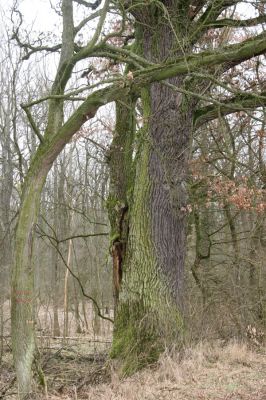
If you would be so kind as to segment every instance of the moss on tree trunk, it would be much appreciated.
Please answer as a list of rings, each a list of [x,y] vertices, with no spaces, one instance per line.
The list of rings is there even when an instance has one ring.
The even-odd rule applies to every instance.
[[[172,89],[171,85],[184,86],[184,76],[168,79],[167,84],[155,83],[142,90],[142,101],[144,126],[138,133],[135,166],[135,176],[132,200],[129,206],[129,234],[126,254],[123,265],[123,277],[114,329],[114,336],[111,356],[120,360],[121,374],[129,374],[158,359],[159,354],[167,347],[178,346],[182,341],[184,329],[183,312],[184,265],[186,248],[186,218],[188,213],[186,184],[187,178],[194,102]],[[147,59],[153,62],[160,62],[173,54],[176,43],[176,36],[171,27],[165,23],[164,18],[159,10],[150,8],[145,16],[136,13],[135,17],[140,21],[138,28],[138,38],[141,42],[142,52]],[[143,17],[148,18],[149,24],[141,25]]]
[[[36,351],[35,334],[35,322],[34,303],[35,305],[34,282],[33,247],[36,221],[39,210],[40,198],[45,176],[42,171],[36,171],[35,175],[32,170],[24,185],[24,189],[18,223],[16,228],[15,249],[12,274],[12,308],[11,312],[12,330],[12,347],[18,383],[19,398],[23,399],[28,397],[31,391],[32,365]]]
[[[135,182],[129,218],[130,226],[126,257],[123,266],[123,278],[114,330],[114,337],[111,356],[121,360],[121,374],[129,374],[156,360],[165,347],[178,344],[183,333],[182,304],[183,265],[185,251],[184,242],[186,222],[184,213],[176,209],[168,192],[161,186],[157,187],[159,177],[154,169],[154,159],[158,149],[153,146],[153,135],[150,116],[152,106],[148,89],[143,89],[142,98],[145,125],[139,135],[139,147],[135,161],[136,169]],[[162,243],[157,242],[157,235],[162,228]],[[170,253],[173,257],[164,259],[164,255]],[[160,162],[156,163],[160,171]]]
[[[134,178],[132,157],[133,151],[133,145],[135,129],[135,97],[127,96],[125,100],[116,102],[116,124],[112,142],[107,158],[109,164],[110,178],[109,197],[108,195],[107,205],[111,230],[110,237],[110,249],[113,261],[113,287],[115,311],[118,303],[120,287],[123,271],[123,265],[126,252],[128,236],[128,215],[129,201]]]

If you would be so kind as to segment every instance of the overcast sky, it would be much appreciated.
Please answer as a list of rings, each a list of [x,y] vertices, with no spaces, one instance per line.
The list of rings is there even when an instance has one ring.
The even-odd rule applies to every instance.
[[[37,31],[52,31],[57,27],[58,29],[60,19],[52,9],[51,9],[49,0],[19,0],[19,9],[22,13],[24,18],[28,25],[33,25],[33,29]],[[10,10],[14,0],[0,0],[0,6],[3,14],[3,10],[7,20],[10,19]],[[55,1],[53,0],[53,4]]]

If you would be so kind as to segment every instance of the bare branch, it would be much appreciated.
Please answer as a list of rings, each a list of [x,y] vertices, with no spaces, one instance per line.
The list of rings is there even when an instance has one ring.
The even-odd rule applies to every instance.
[[[209,105],[197,110],[194,116],[194,125],[197,130],[200,126],[217,118],[220,116],[224,116],[240,111],[254,109],[266,106],[266,92],[263,92],[255,95],[251,93],[247,94],[243,94],[224,100],[219,106],[213,105]]]
[[[88,3],[87,1],[83,0],[72,0],[75,2],[79,4],[89,8],[93,10],[97,9],[97,7],[101,4],[102,0],[97,0],[93,3]]]
[[[28,107],[24,106],[21,103],[21,108],[23,109],[27,116],[30,124],[34,132],[40,141],[42,145],[43,143],[43,136],[41,134],[39,129],[35,123],[35,122],[30,111]]]
[[[60,44],[51,47],[49,46],[41,46],[43,45],[38,46],[34,46],[29,43],[22,42],[19,36],[18,29],[16,29],[11,37],[11,40],[16,40],[17,43],[20,48],[24,49],[26,54],[22,57],[22,60],[28,60],[32,54],[43,51],[50,52],[56,52],[61,49],[62,45]]]
[[[86,18],[81,21],[74,29],[75,35],[89,22],[96,18],[100,16],[103,10],[104,9],[101,9],[90,15]]]
[[[103,236],[107,236],[109,235],[108,231],[107,233],[99,233],[83,234],[73,235],[73,236],[58,240],[58,243],[60,243],[74,239],[81,238],[95,237]]]
[[[72,276],[78,283],[80,287],[82,293],[84,297],[85,297],[92,301],[97,310],[97,314],[99,317],[112,323],[115,322],[111,318],[104,316],[101,312],[101,310],[96,300],[91,296],[86,293],[84,288],[79,278],[73,271],[69,266],[62,253],[60,249],[59,248],[59,243],[60,243],[57,238],[46,234],[40,226],[37,227],[41,230],[40,235],[42,237],[47,237],[51,245],[55,248],[61,259],[63,263],[69,272]]]
[[[214,28],[231,27],[239,28],[242,27],[250,27],[258,25],[264,23],[266,23],[266,15],[261,15],[257,17],[244,20],[236,20],[228,18],[218,20],[214,21],[210,21],[206,26]]]
[[[190,39],[191,43],[195,43],[209,28],[209,23],[217,20],[221,13],[228,8],[241,2],[240,0],[215,0],[210,2],[202,16],[193,24],[192,23],[191,31],[192,33]]]
[[[185,57],[179,57],[163,65],[159,64],[134,72],[138,82],[142,78],[145,83],[158,81],[184,73],[197,71],[199,68],[204,67],[210,68],[216,65],[223,65],[223,71],[230,69],[230,68],[256,56],[266,53],[266,32],[264,32],[252,38],[239,43],[224,47],[222,47],[218,50],[202,52],[198,54],[191,54]]]
[[[84,50],[86,51],[86,49],[88,50],[94,47],[97,42],[99,38],[105,21],[109,6],[110,0],[105,0],[105,3],[103,9],[102,9],[99,21],[92,38],[85,48]]]

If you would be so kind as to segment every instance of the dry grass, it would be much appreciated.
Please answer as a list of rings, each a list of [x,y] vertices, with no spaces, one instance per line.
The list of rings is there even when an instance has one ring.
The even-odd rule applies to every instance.
[[[44,368],[48,384],[48,396],[44,397],[38,390],[32,399],[51,400],[151,400],[266,400],[266,354],[265,349],[250,349],[247,344],[233,341],[226,345],[217,342],[212,344],[208,343],[202,343],[185,351],[180,361],[180,354],[171,355],[167,353],[163,354],[158,363],[152,367],[142,371],[127,379],[120,380],[113,369],[110,374],[110,368],[105,364],[104,359],[96,361],[78,354],[74,357],[69,351],[51,359]],[[11,381],[14,374],[7,356],[0,375],[0,390]],[[2,398],[11,399],[16,399],[15,386],[12,385]]]
[[[216,343],[215,345],[201,344],[194,348],[187,350],[180,361],[178,355],[172,356],[168,354],[164,354],[156,365],[151,368],[140,372],[131,377],[121,381],[113,371],[109,383],[83,387],[82,391],[77,391],[74,387],[66,389],[65,393],[60,396],[48,396],[50,400],[69,399],[106,400],[212,400],[266,400],[266,352],[252,350],[244,343],[232,342],[225,346]]]

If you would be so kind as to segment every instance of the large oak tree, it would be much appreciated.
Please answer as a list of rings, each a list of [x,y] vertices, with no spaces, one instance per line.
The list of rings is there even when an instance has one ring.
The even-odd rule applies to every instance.
[[[112,355],[122,360],[122,370],[128,373],[155,359],[165,345],[177,344],[183,332],[183,319],[184,265],[186,242],[186,218],[188,213],[187,186],[189,156],[193,130],[220,115],[226,115],[246,108],[253,109],[265,105],[266,93],[233,91],[225,88],[224,96],[220,99],[210,94],[211,87],[220,83],[224,86],[223,77],[227,71],[252,58],[266,53],[266,35],[262,29],[266,18],[262,1],[252,1],[254,16],[242,20],[237,14],[238,6],[245,3],[237,0],[207,0],[125,1],[119,2],[106,0],[104,4],[90,3],[84,0],[62,0],[62,13],[63,23],[62,42],[51,46],[36,46],[22,41],[19,28],[15,29],[13,37],[25,51],[25,59],[40,51],[60,52],[60,60],[50,93],[46,98],[33,101],[23,107],[40,142],[24,182],[22,200],[16,232],[16,243],[12,279],[12,335],[14,359],[21,398],[26,398],[31,390],[31,371],[36,349],[34,326],[34,266],[32,256],[35,225],[39,210],[40,197],[48,172],[59,153],[86,121],[94,117],[99,108],[111,102],[116,102],[116,130],[108,157],[110,168],[110,193],[108,204],[110,219],[116,302],[115,328]],[[66,89],[76,65],[85,59],[101,57],[126,66],[124,75],[116,74],[99,84],[72,91]],[[43,133],[32,117],[31,108],[40,101],[48,101],[48,113],[46,127]],[[79,32],[94,18],[98,23],[90,40],[81,45],[77,39]],[[249,39],[243,39],[243,35],[234,35],[231,45],[227,43],[222,33],[231,30],[252,27],[259,27],[249,31]],[[113,30],[108,29],[107,17],[115,11],[120,15],[120,27]],[[73,10],[75,6],[84,7],[87,15],[80,23],[74,25]],[[68,119],[63,118],[67,102],[78,101],[79,105]],[[136,131],[136,106],[142,115],[142,127]],[[133,34],[128,32],[128,24],[134,25]]]

